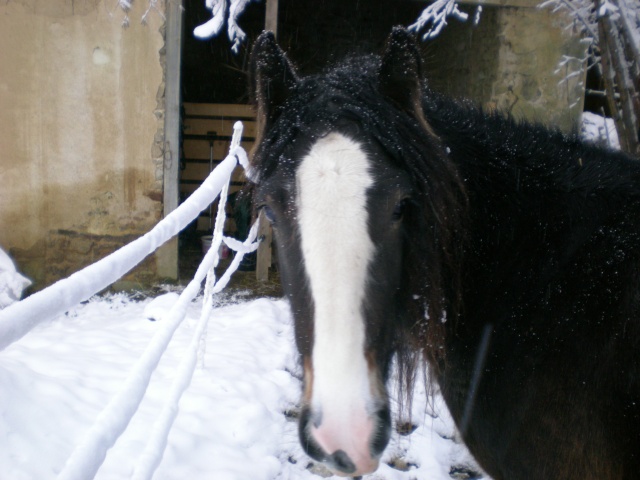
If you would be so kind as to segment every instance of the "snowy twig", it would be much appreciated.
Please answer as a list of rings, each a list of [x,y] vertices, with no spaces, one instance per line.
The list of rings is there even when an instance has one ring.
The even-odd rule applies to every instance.
[[[147,24],[147,20],[149,15],[152,10],[156,12],[162,19],[164,21],[166,21],[166,17],[158,7],[157,2],[158,4],[158,0],[149,0],[149,4],[147,9],[141,18],[141,23],[145,25]]]
[[[422,11],[416,22],[409,26],[409,30],[418,32],[424,29],[427,25],[431,24],[431,26],[422,38],[424,40],[436,37],[447,24],[447,18],[452,17],[456,18],[460,21],[466,21],[469,15],[459,10],[457,0],[437,0]]]
[[[571,17],[581,23],[585,32],[594,39],[598,39],[597,28],[592,18],[594,16],[591,14],[593,4],[592,0],[548,0],[538,5],[538,8],[543,9],[552,6],[555,11],[565,9],[569,11]]]

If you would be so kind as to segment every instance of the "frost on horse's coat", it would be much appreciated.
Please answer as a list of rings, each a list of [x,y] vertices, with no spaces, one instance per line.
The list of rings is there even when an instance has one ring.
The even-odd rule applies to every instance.
[[[375,470],[389,438],[391,421],[386,383],[394,356],[409,396],[417,362],[426,361],[468,448],[493,479],[633,479],[640,473],[640,163],[629,156],[583,143],[578,138],[454,101],[430,91],[420,76],[420,60],[416,44],[400,27],[392,32],[383,55],[353,59],[323,74],[300,78],[269,32],[259,37],[252,52],[251,73],[259,126],[259,140],[252,162],[258,173],[256,202],[273,224],[282,281],[294,314],[297,345],[305,373],[299,436],[308,454],[342,475],[360,475]],[[320,169],[307,163],[320,150]],[[331,169],[350,172],[330,181]]]

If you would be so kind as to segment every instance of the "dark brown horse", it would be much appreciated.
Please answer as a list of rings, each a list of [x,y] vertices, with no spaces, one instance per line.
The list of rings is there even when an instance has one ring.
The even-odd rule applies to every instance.
[[[321,75],[300,78],[269,32],[257,39],[252,55],[252,84],[259,121],[259,142],[252,162],[258,175],[256,202],[273,224],[283,285],[294,312],[297,345],[305,372],[299,435],[308,454],[342,475],[359,475],[374,471],[389,439],[391,424],[386,383],[394,356],[404,382],[404,392],[409,396],[417,362],[426,360],[466,444],[483,468],[496,479],[640,479],[640,162],[625,155],[584,143],[576,137],[455,102],[430,91],[420,77],[420,58],[413,38],[400,27],[392,32],[383,55],[353,59]]]

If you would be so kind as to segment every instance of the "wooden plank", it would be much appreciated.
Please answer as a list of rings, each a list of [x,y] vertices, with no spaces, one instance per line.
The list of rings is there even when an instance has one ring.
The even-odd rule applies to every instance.
[[[197,141],[210,143],[212,141],[220,141],[229,142],[232,140],[232,136],[225,135],[221,135],[216,132],[209,132],[205,134],[183,134],[183,141]],[[255,141],[253,138],[247,136],[243,136],[245,142]]]
[[[197,184],[180,184],[180,192],[183,196],[187,197],[193,193],[201,185]],[[231,185],[229,189],[229,194],[237,192],[244,188],[244,186]]]
[[[273,32],[275,37],[277,38],[278,32],[278,0],[266,0],[265,25],[265,30]]]
[[[255,118],[255,114],[252,106],[244,104],[222,104],[200,103],[191,103],[185,102],[183,105],[186,117],[193,115],[200,116],[224,116],[233,119],[233,117],[242,117]]]
[[[182,30],[183,11],[182,0],[175,0],[166,4],[166,25],[165,40],[166,56],[165,119],[164,124],[165,146],[163,177],[163,213],[165,217],[178,207],[179,199],[179,186],[178,182],[180,159],[180,83]],[[174,280],[178,279],[178,244],[176,236],[156,252],[158,276]]]
[[[184,142],[183,147],[184,158],[189,159],[193,159],[208,160],[210,156],[210,147],[208,142],[197,142]],[[213,146],[213,159],[219,161],[224,159],[228,155],[230,142],[216,141]],[[242,142],[241,145],[248,153],[253,146],[253,142]]]
[[[203,181],[210,173],[209,167],[207,164],[195,163],[188,163],[185,168],[181,173],[181,180],[198,180]],[[231,179],[234,181],[238,181],[242,182],[246,181],[244,169],[239,166],[234,169]]]
[[[184,134],[206,134],[211,131],[217,132],[215,134],[232,137],[235,120],[231,120],[196,118],[185,118],[183,122],[183,130]],[[243,137],[255,138],[257,129],[255,121],[243,121],[244,130],[243,131]]]

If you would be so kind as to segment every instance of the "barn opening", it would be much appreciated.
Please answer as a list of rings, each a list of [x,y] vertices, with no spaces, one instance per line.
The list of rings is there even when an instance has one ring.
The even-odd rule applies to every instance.
[[[278,41],[303,74],[317,72],[328,64],[356,51],[364,53],[379,51],[393,25],[411,23],[422,10],[424,3],[410,0],[395,2],[362,2],[358,0],[327,0],[323,2],[301,2],[297,0],[277,0],[277,18],[267,19],[267,10],[274,7],[272,1],[249,2],[238,23],[247,36],[235,53],[226,32],[226,24],[219,35],[208,40],[197,39],[193,34],[193,29],[211,19],[211,11],[206,8],[203,0],[184,0],[182,28],[182,54],[180,84],[181,103],[180,114],[180,163],[178,175],[179,197],[181,202],[198,187],[210,172],[227,155],[234,122],[241,119],[244,125],[243,147],[249,152],[255,138],[255,118],[251,107],[247,88],[249,56],[252,44],[267,25],[277,24]],[[217,203],[204,213],[179,237],[179,278],[184,279],[191,278],[203,253],[203,242],[211,232],[217,210]],[[238,238],[246,237],[252,212],[247,185],[241,168],[237,168],[233,175],[227,211],[226,234]],[[251,272],[255,269],[256,257],[252,256],[241,264],[241,268]]]
[[[278,42],[302,74],[314,73],[350,54],[379,52],[393,26],[413,24],[428,4],[425,0],[372,1],[352,0],[324,0],[320,3],[295,0],[262,0],[248,3],[238,22],[247,36],[234,54],[224,26],[219,35],[204,41],[194,37],[193,28],[206,22],[212,17],[203,0],[183,0],[182,29],[182,55],[180,81],[180,168],[175,181],[179,186],[179,197],[186,198],[227,153],[234,120],[243,119],[245,126],[244,148],[250,151],[256,133],[247,88],[247,74],[251,45],[267,24],[275,26]],[[584,103],[583,74],[559,85],[560,77],[553,73],[563,55],[584,59],[584,47],[579,38],[564,28],[556,13],[537,8],[538,0],[467,0],[459,7],[470,16],[465,23],[452,18],[437,38],[420,43],[425,71],[430,87],[458,98],[467,97],[489,109],[499,109],[520,117],[557,125],[568,131],[576,126]],[[216,206],[204,213],[180,238],[179,252],[180,278],[189,278],[195,259],[202,255],[201,237],[209,233]],[[228,211],[230,220],[226,226],[227,234],[241,236],[250,201],[242,195],[246,182],[239,169],[234,175]],[[479,4],[483,6],[480,22],[473,22]],[[578,62],[570,68],[583,69],[583,65]]]

